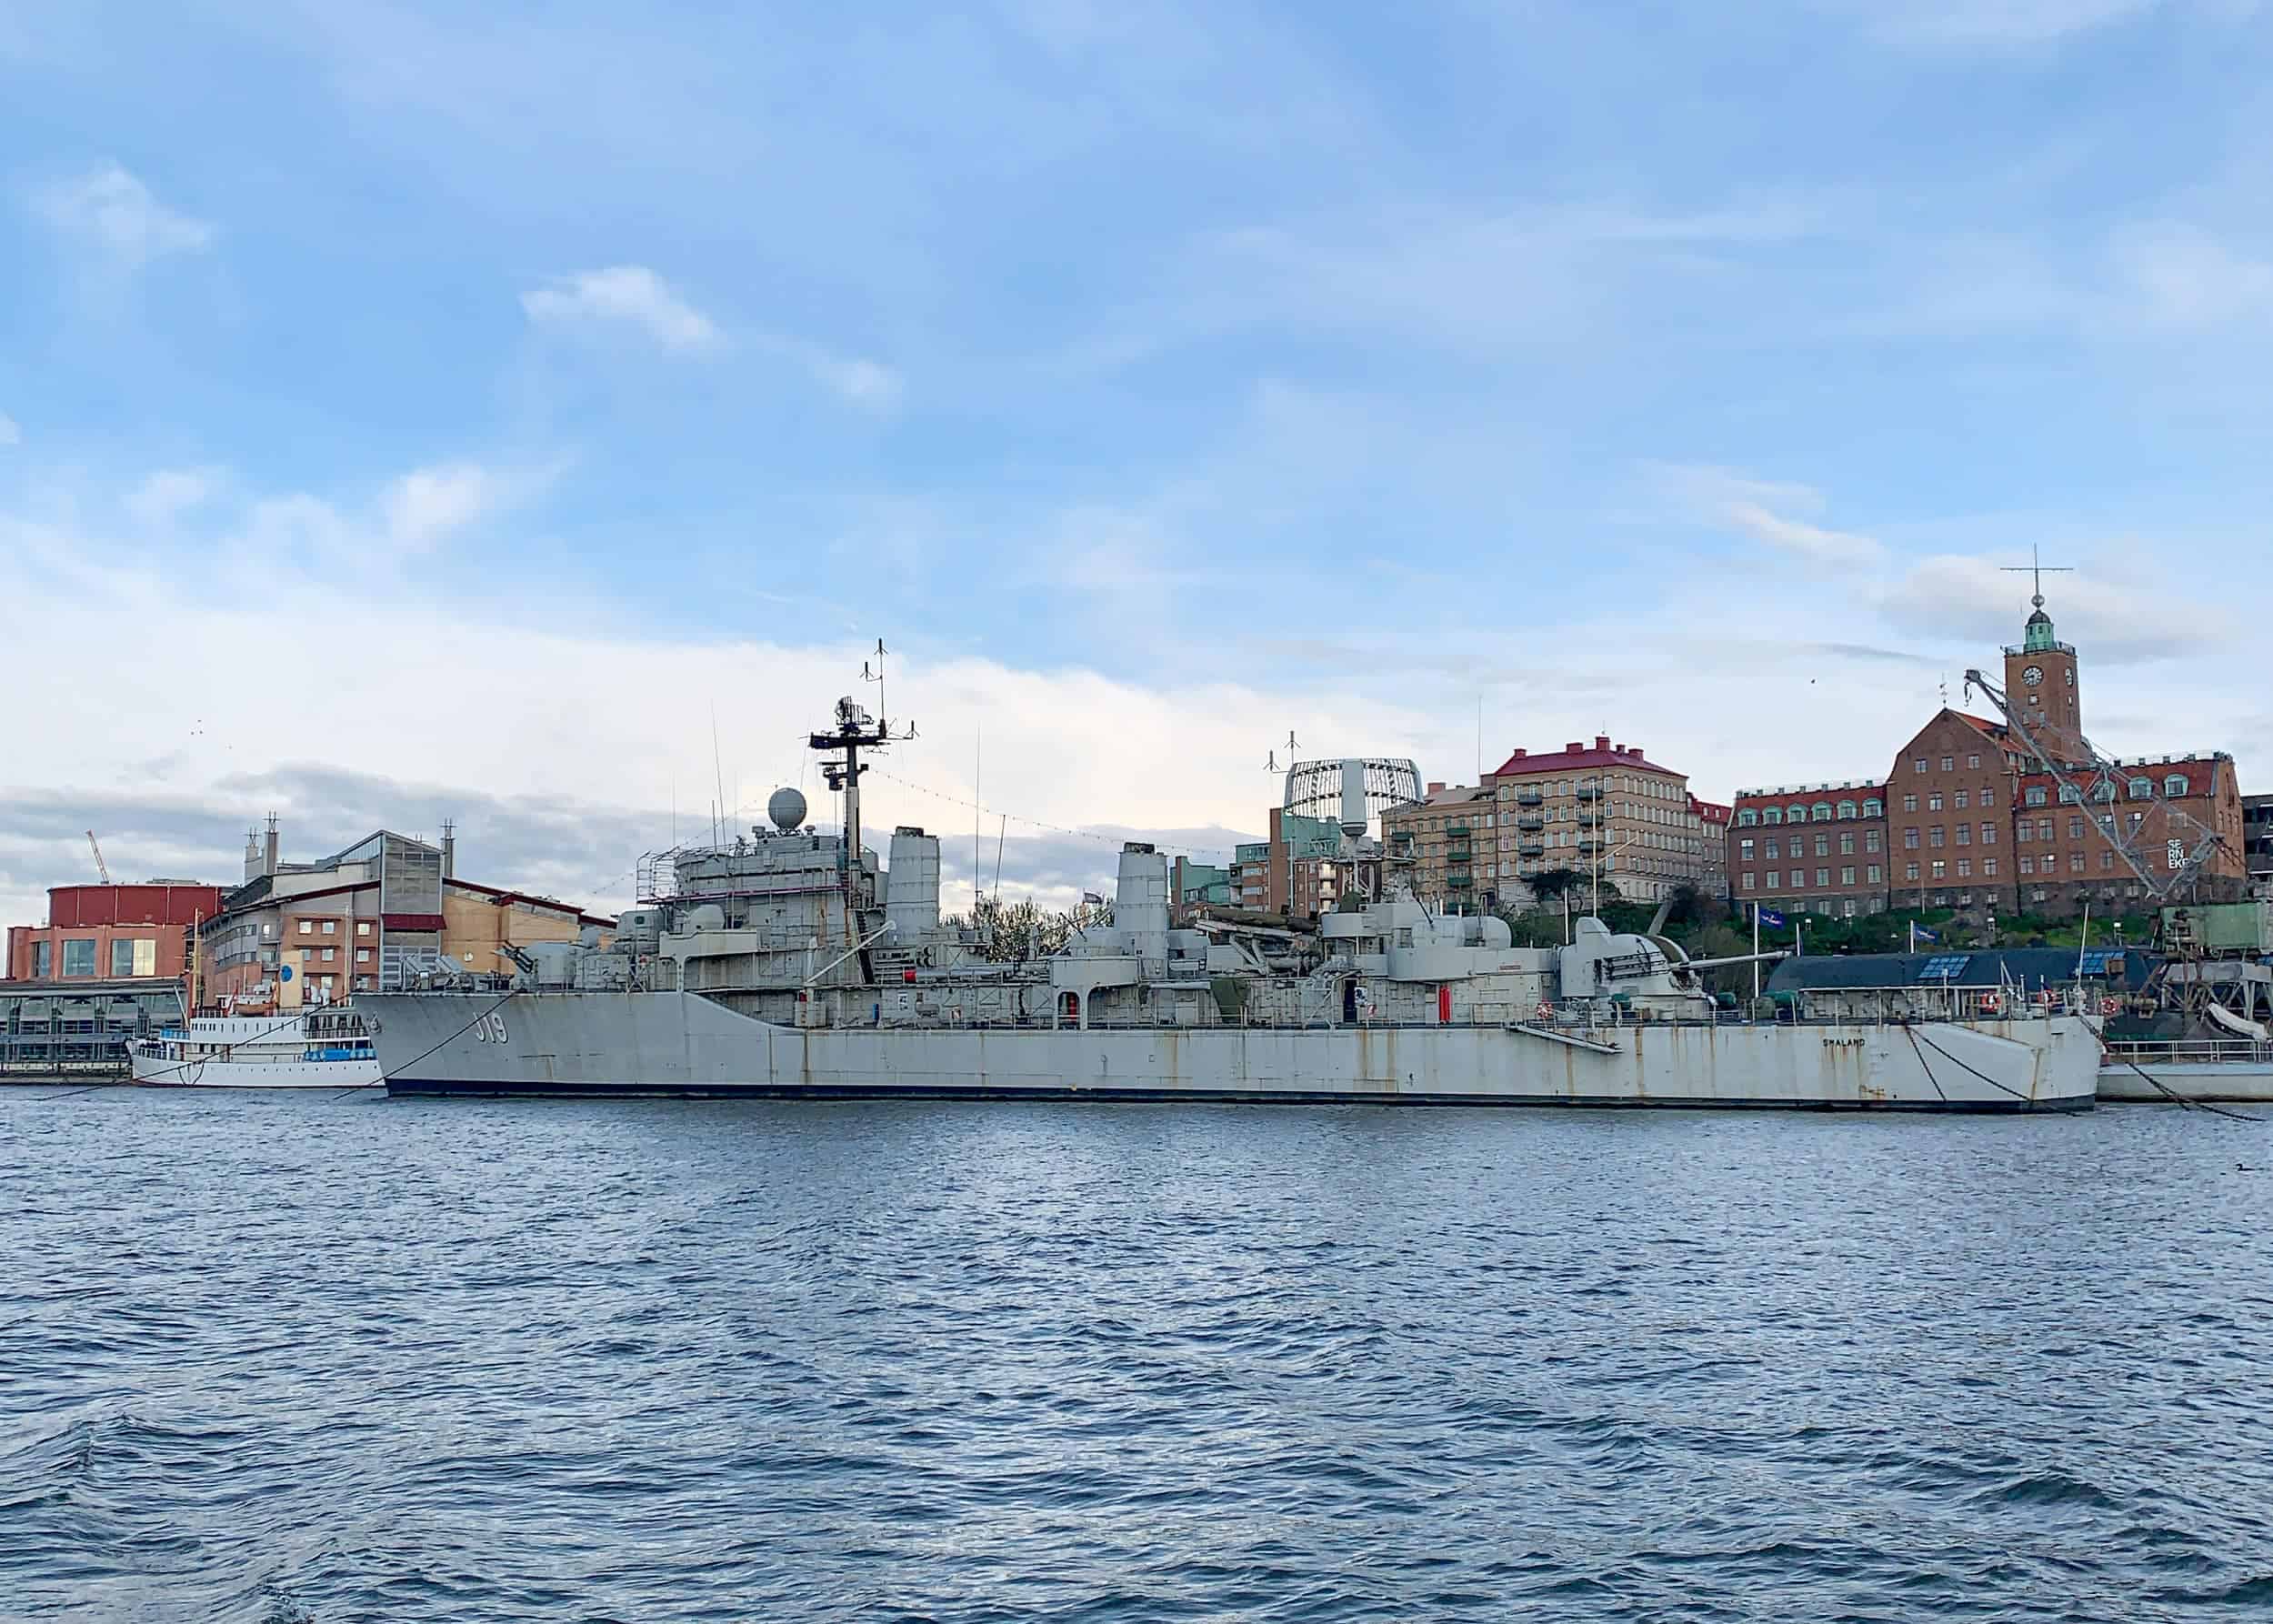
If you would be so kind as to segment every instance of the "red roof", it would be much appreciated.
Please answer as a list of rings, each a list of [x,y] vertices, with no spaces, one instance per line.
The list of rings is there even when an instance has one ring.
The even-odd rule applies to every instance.
[[[1639,769],[1674,777],[1686,776],[1645,758],[1640,747],[1613,745],[1608,736],[1597,736],[1591,747],[1576,740],[1557,752],[1534,756],[1522,747],[1516,750],[1493,776],[1506,777],[1607,768]]]
[[[1690,809],[1706,824],[1727,824],[1732,819],[1733,807],[1727,804],[1707,802],[1691,795],[1688,798]]]

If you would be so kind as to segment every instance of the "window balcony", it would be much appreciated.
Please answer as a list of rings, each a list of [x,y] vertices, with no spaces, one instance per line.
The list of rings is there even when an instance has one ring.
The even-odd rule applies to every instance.
[[[1463,845],[1447,851],[1447,861],[1455,864],[1467,864],[1472,860],[1472,847]]]
[[[1445,833],[1447,837],[1457,839],[1466,837],[1471,835],[1471,827],[1466,824],[1452,824],[1446,827]]]
[[[1597,786],[1579,786],[1576,791],[1577,797],[1582,801],[1590,801],[1598,799],[1603,792]]]
[[[1514,797],[1517,804],[1523,807],[1537,807],[1542,805],[1544,797],[1542,792],[1535,789],[1519,789]]]
[[[1517,849],[1520,856],[1529,858],[1542,857],[1547,850],[1543,842],[1532,841],[1519,844]]]
[[[1582,813],[1577,815],[1577,821],[1581,828],[1592,828],[1599,827],[1602,820],[1598,815],[1590,813]]]
[[[1474,883],[1472,877],[1465,875],[1455,875],[1447,877],[1446,883],[1449,889],[1466,889],[1472,888]]]
[[[1517,818],[1517,827],[1519,830],[1533,832],[1543,831],[1545,825],[1543,817],[1525,817]]]

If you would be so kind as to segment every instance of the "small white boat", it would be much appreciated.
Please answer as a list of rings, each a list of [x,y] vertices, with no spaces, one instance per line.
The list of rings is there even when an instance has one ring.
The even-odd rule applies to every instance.
[[[132,1044],[129,1054],[132,1080],[141,1086],[243,1088],[352,1088],[380,1084],[384,1079],[366,1029],[352,1010],[335,1008],[288,1016],[201,1018]]]

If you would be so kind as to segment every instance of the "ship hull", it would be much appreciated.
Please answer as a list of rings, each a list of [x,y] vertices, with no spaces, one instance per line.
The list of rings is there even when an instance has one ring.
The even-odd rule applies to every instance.
[[[358,997],[393,1096],[1016,1099],[2005,1111],[2089,1109],[2098,1084],[2098,1046],[2088,1023],[2074,1017],[1938,1024],[1638,1025],[1589,1031],[1481,1026],[1036,1029],[1004,1028],[798,1029],[745,1018],[696,995],[668,993],[518,994],[506,1001],[423,993]]]

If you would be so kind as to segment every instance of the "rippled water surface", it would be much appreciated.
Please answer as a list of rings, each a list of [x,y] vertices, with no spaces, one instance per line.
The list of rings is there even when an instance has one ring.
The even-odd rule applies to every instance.
[[[0,1089],[0,1616],[101,1620],[755,1619],[2188,1619],[2273,1617],[2273,1128],[2148,1107],[2040,1120],[1142,1107],[546,1105]]]

